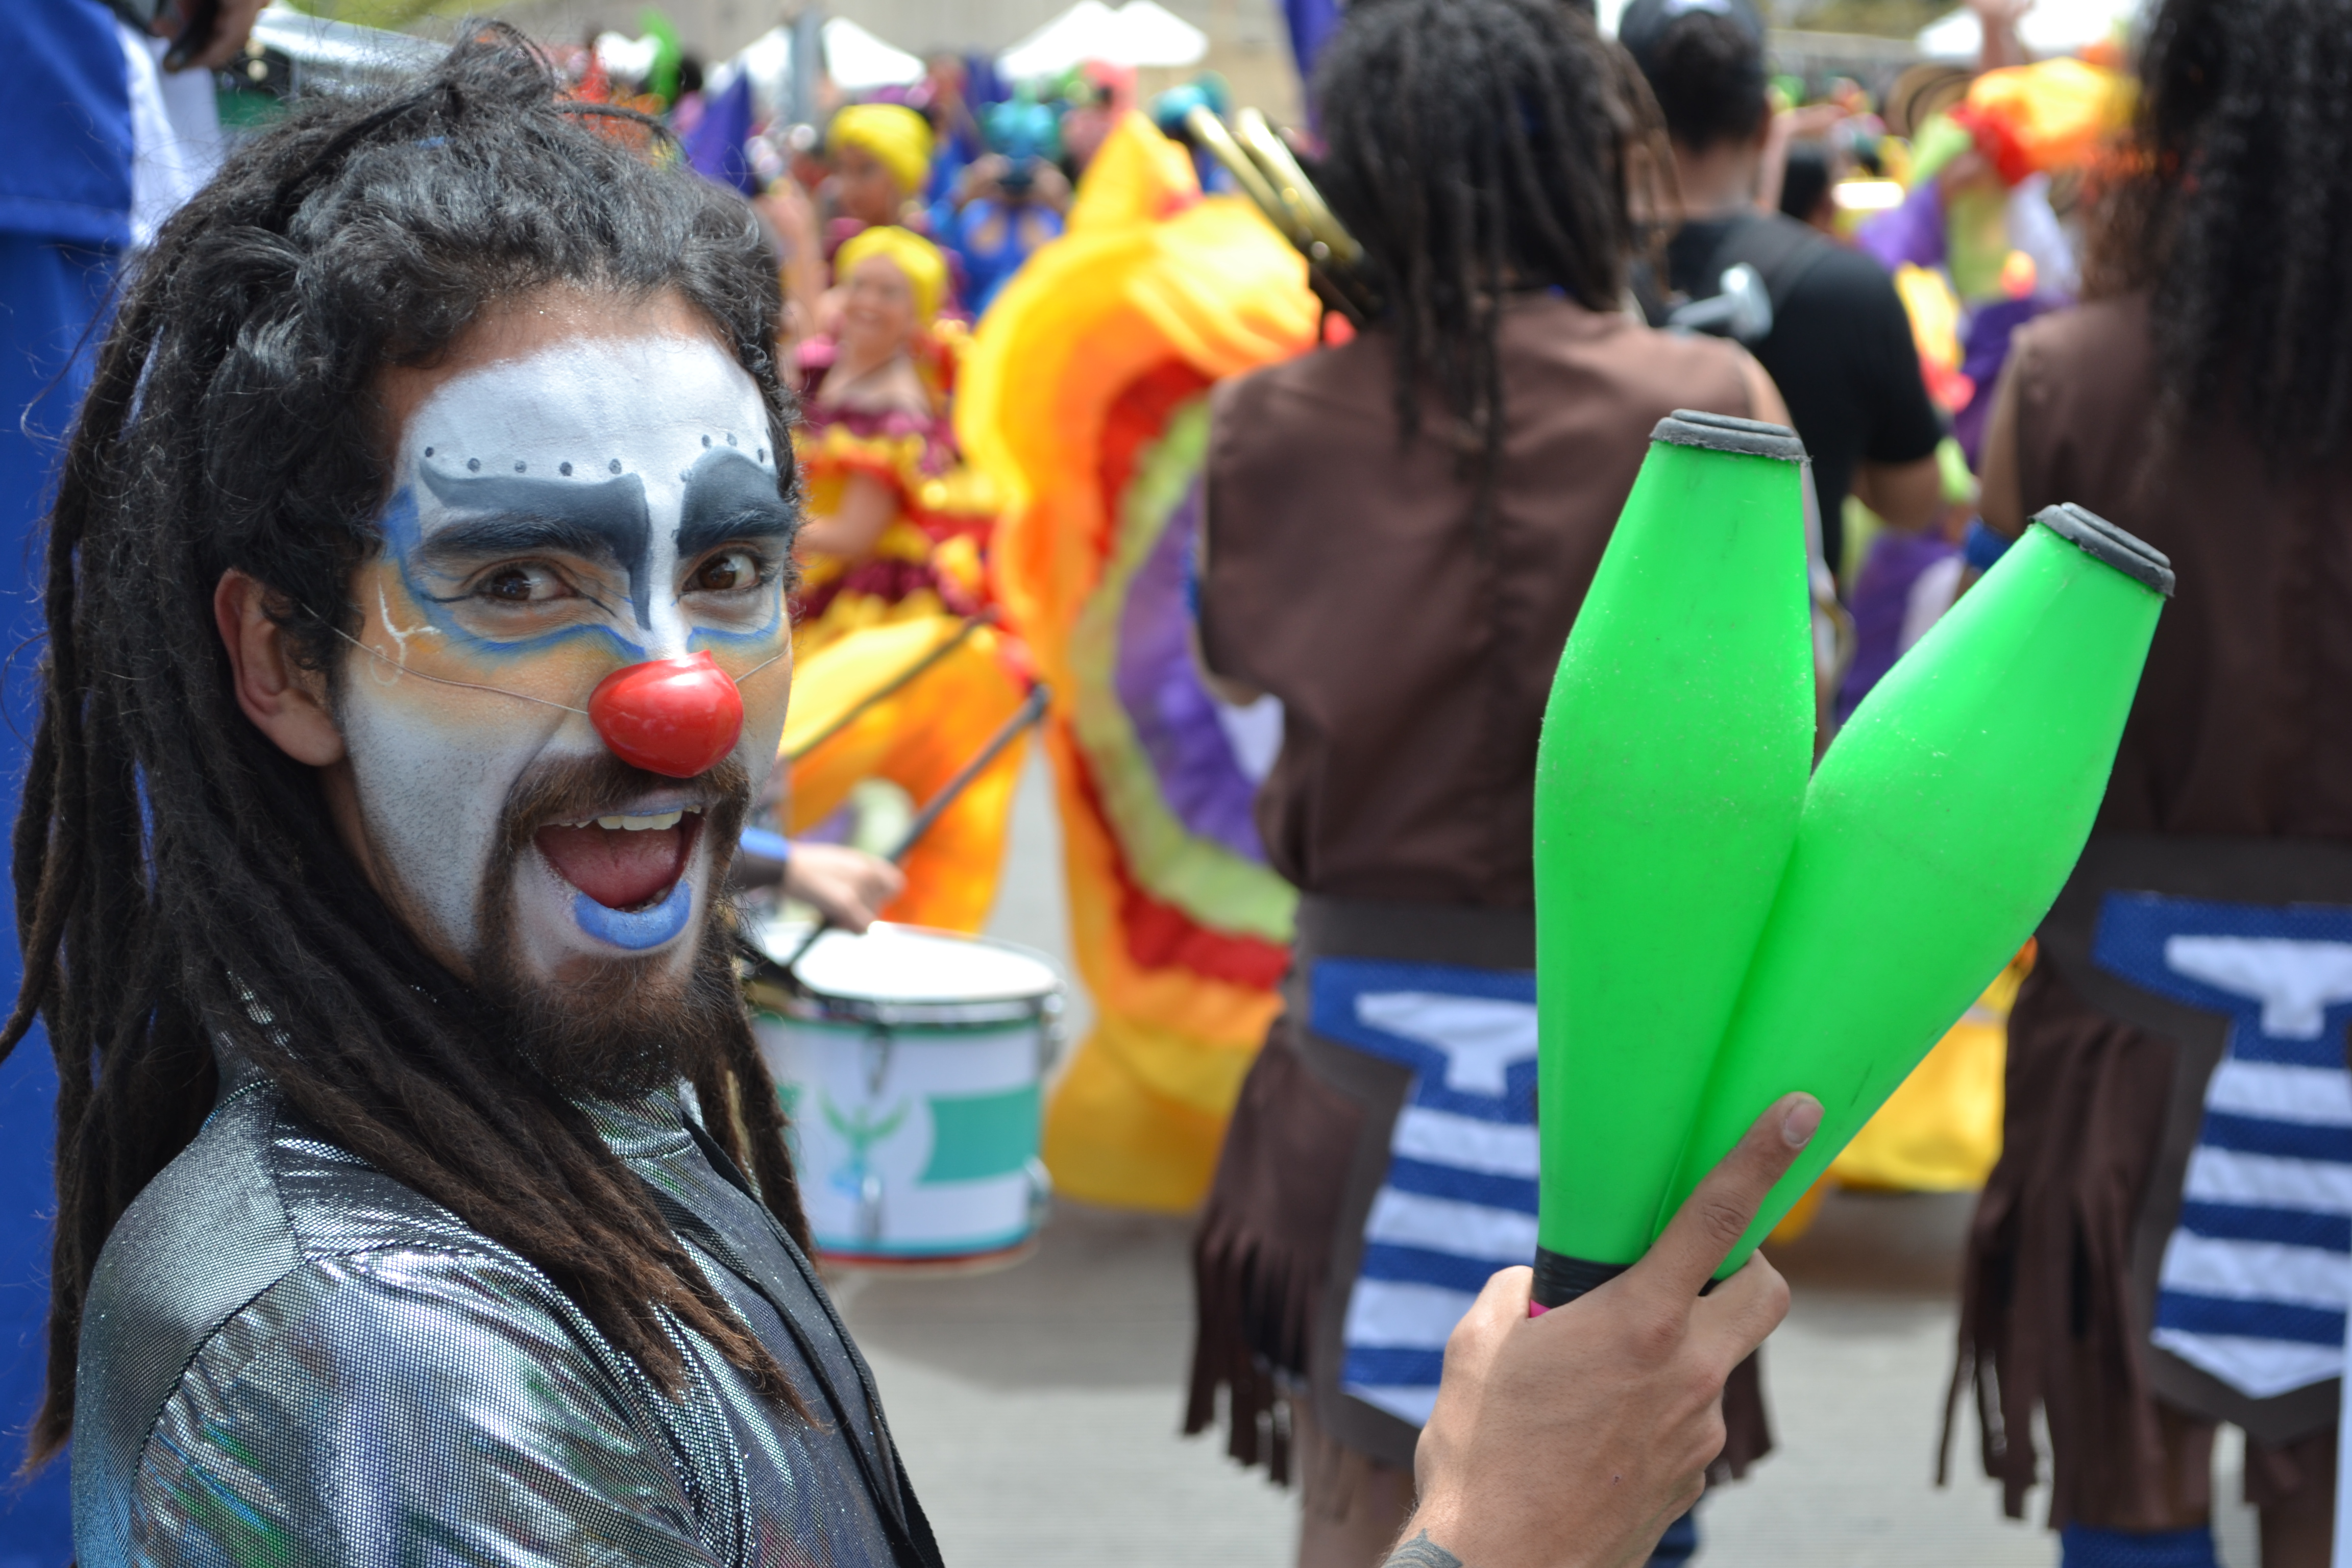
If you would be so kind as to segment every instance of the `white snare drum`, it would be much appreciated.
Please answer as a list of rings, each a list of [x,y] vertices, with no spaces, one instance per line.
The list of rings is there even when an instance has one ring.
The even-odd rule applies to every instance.
[[[981,1261],[1025,1248],[1042,1222],[1049,1184],[1038,1156],[1044,1082],[1057,1048],[1063,984],[1043,956],[1002,942],[921,928],[877,924],[863,937],[828,931],[794,964],[795,987],[773,971],[750,984],[754,1029],[792,1124],[789,1135],[814,1240],[822,1255],[844,1262]],[[760,931],[761,945],[780,963],[800,945],[807,927],[777,923]]]

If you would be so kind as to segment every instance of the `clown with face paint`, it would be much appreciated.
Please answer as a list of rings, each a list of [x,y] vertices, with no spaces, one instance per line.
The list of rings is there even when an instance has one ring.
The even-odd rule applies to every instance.
[[[814,1269],[776,1090],[751,1040],[724,876],[787,719],[797,482],[775,363],[775,271],[740,202],[588,128],[515,36],[485,28],[400,95],[312,102],[243,148],[166,233],[120,310],[68,453],[50,522],[42,718],[15,845],[26,980],[0,1052],[46,1023],[59,1065],[58,1206],[47,1392],[30,1462],[70,1452],[80,1563],[936,1565],[940,1559],[866,1369]],[[1685,1504],[1715,1446],[1713,1390],[1780,1312],[1780,1283],[1760,1262],[1701,1303],[1696,1289],[1801,1142],[1818,1109],[1779,1107],[1693,1206],[1733,1222],[1719,1238],[1695,1216],[1607,1296],[1530,1325],[1526,1269],[1498,1275],[1432,1422],[1417,1563],[1557,1562],[1560,1539],[1621,1562]],[[1620,1344],[1678,1345],[1608,1372]]]

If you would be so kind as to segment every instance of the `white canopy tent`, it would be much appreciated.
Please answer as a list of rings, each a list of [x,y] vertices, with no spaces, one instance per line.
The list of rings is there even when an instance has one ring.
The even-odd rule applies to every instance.
[[[1130,67],[1181,68],[1198,64],[1208,54],[1208,35],[1150,0],[1130,0],[1115,11],[1102,0],[1077,0],[1076,4],[997,57],[998,68],[1011,79],[1019,80],[1055,75],[1091,61]]]
[[[2140,0],[2038,0],[2021,17],[2018,28],[2022,44],[2037,57],[2069,54],[2113,37],[2119,27],[2131,27],[2143,9]],[[1981,24],[1975,12],[1964,8],[1949,13],[1916,35],[1916,47],[1927,59],[1973,64],[1981,51]]]
[[[845,17],[827,18],[822,29],[827,74],[837,86],[849,92],[862,92],[890,86],[908,86],[922,80],[925,74],[924,62],[918,57],[887,43]]]
[[[822,50],[832,79],[842,89],[855,94],[884,87],[911,85],[924,79],[925,64],[919,57],[892,46],[848,19],[834,16],[822,22]],[[778,112],[792,100],[794,74],[794,28],[789,24],[770,29],[710,71],[706,90],[713,97],[730,88],[739,75],[750,77],[755,100],[762,114]]]
[[[755,103],[761,114],[772,114],[791,96],[793,79],[793,37],[790,26],[779,26],[760,36],[732,58],[711,69],[706,81],[706,94],[714,99],[730,87],[738,75],[749,77]]]

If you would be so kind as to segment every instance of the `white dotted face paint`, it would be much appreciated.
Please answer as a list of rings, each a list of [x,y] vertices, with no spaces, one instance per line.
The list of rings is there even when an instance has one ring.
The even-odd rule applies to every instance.
[[[506,931],[480,930],[479,902],[516,787],[538,763],[598,755],[604,746],[583,710],[598,679],[629,665],[705,651],[742,686],[746,721],[734,752],[758,784],[774,760],[789,690],[789,626],[780,585],[794,518],[778,494],[778,462],[756,384],[723,349],[700,337],[581,337],[453,376],[415,410],[402,433],[382,555],[358,574],[354,593],[365,624],[347,662],[341,717],[372,850],[441,945],[476,960],[490,940],[508,939],[533,977],[551,981],[575,963],[648,955],[684,968],[719,867],[688,816],[709,793],[698,781],[660,781],[597,807],[586,830],[542,833],[520,852]]]

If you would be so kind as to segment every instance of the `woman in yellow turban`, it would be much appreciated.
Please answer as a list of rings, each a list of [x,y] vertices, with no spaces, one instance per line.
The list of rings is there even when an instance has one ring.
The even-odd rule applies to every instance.
[[[961,464],[949,416],[959,338],[934,322],[948,277],[938,247],[901,227],[884,226],[865,230],[845,242],[836,258],[841,304],[836,334],[807,340],[800,348],[804,419],[794,437],[807,492],[808,518],[799,546],[804,568],[797,648],[804,658],[846,632],[885,622],[975,610],[983,593],[982,551],[995,508],[983,480]]]
[[[933,146],[931,127],[920,113],[903,105],[877,103],[848,106],[835,113],[826,132],[826,152],[831,162],[835,201],[841,216],[867,226],[900,223],[909,204],[920,200],[928,182]]]

